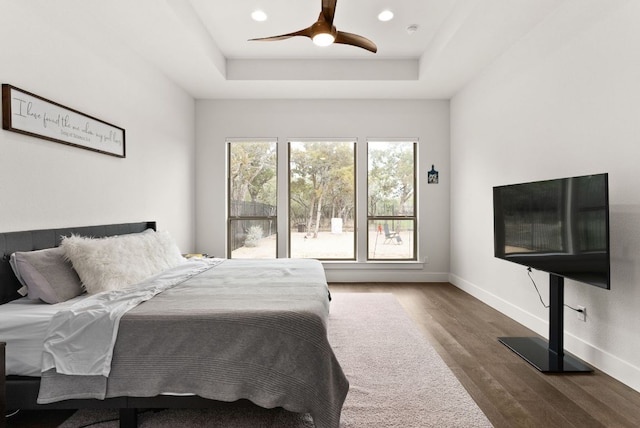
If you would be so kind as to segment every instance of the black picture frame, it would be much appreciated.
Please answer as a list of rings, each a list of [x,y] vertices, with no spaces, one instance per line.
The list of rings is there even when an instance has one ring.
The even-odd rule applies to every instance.
[[[8,84],[2,84],[2,128],[6,130],[43,139],[89,150],[121,158],[126,158],[125,141],[125,129],[116,126],[68,107]]]

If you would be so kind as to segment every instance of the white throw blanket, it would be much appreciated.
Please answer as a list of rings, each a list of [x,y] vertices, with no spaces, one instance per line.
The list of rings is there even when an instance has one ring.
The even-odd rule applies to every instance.
[[[57,373],[71,375],[101,375],[107,377],[110,372],[114,345],[117,337],[120,320],[125,313],[139,304],[180,283],[223,262],[225,259],[191,259],[180,265],[150,278],[140,283],[123,289],[104,292],[92,295],[68,308],[56,313],[51,321],[44,340],[43,363],[42,372],[55,368]]]

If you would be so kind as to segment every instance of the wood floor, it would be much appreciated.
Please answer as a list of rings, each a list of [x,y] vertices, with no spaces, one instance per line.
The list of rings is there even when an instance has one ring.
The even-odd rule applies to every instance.
[[[499,342],[498,336],[536,336],[533,332],[448,283],[400,284],[330,284],[331,292],[388,292],[393,293],[430,342],[496,428],[533,427],[640,427],[640,393],[598,371],[588,374],[542,374]]]
[[[444,283],[405,284],[373,283],[343,284],[331,283],[331,293],[350,292],[385,292],[394,294],[411,317],[496,428],[535,427],[579,427],[583,428],[602,427],[640,427],[640,393],[598,371],[590,374],[556,375],[543,375],[497,341],[497,336],[534,336],[532,332],[450,284]],[[49,412],[24,412],[8,420],[8,427],[55,427],[70,414],[65,411]]]

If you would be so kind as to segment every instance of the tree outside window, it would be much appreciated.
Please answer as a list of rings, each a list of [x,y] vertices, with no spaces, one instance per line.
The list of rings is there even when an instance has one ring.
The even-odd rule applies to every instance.
[[[231,258],[275,258],[277,249],[277,154],[275,141],[233,141],[229,143],[229,164],[229,196],[228,253]]]
[[[280,174],[287,174],[289,180],[287,205],[288,214],[288,227],[282,223],[278,232],[277,211],[278,153],[276,140],[228,140],[228,255],[233,258],[278,258],[278,236],[284,236],[288,243],[288,256],[294,258],[314,258],[324,260],[356,260],[365,255],[357,256],[356,173],[356,142],[352,140],[291,140],[287,146],[288,159],[281,166]],[[417,260],[416,171],[417,142],[413,141],[368,141],[366,170],[361,173],[367,184],[367,225],[362,230],[366,232],[366,260],[375,261]]]
[[[368,146],[368,173],[367,177],[368,205],[368,260],[416,260],[416,250],[415,175],[416,143],[411,141],[369,141]]]
[[[310,258],[344,260],[355,260],[355,141],[292,141],[289,145],[290,256],[294,258]]]

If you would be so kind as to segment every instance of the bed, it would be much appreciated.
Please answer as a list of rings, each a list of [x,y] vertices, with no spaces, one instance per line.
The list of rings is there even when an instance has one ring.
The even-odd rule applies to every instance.
[[[202,259],[177,261],[168,268],[159,268],[127,287],[94,290],[88,285],[87,274],[97,270],[106,284],[139,253],[118,250],[118,257],[83,259],[94,247],[82,247],[72,263],[89,293],[67,295],[63,301],[42,302],[52,299],[45,290],[25,298],[17,292],[22,286],[10,263],[12,254],[36,254],[37,250],[54,248],[74,257],[72,243],[91,245],[104,242],[137,242],[161,238],[153,222],[0,233],[0,333],[0,342],[6,342],[6,409],[71,408],[120,408],[120,427],[137,426],[136,409],[206,407],[221,401],[229,402],[245,399],[266,408],[281,407],[294,412],[310,413],[317,428],[337,428],[349,384],[327,340],[327,324],[330,296],[321,264],[315,260],[276,259],[266,260]],[[116,271],[105,278],[104,269],[114,258],[117,262]],[[146,256],[141,259],[146,266],[154,264]]]

